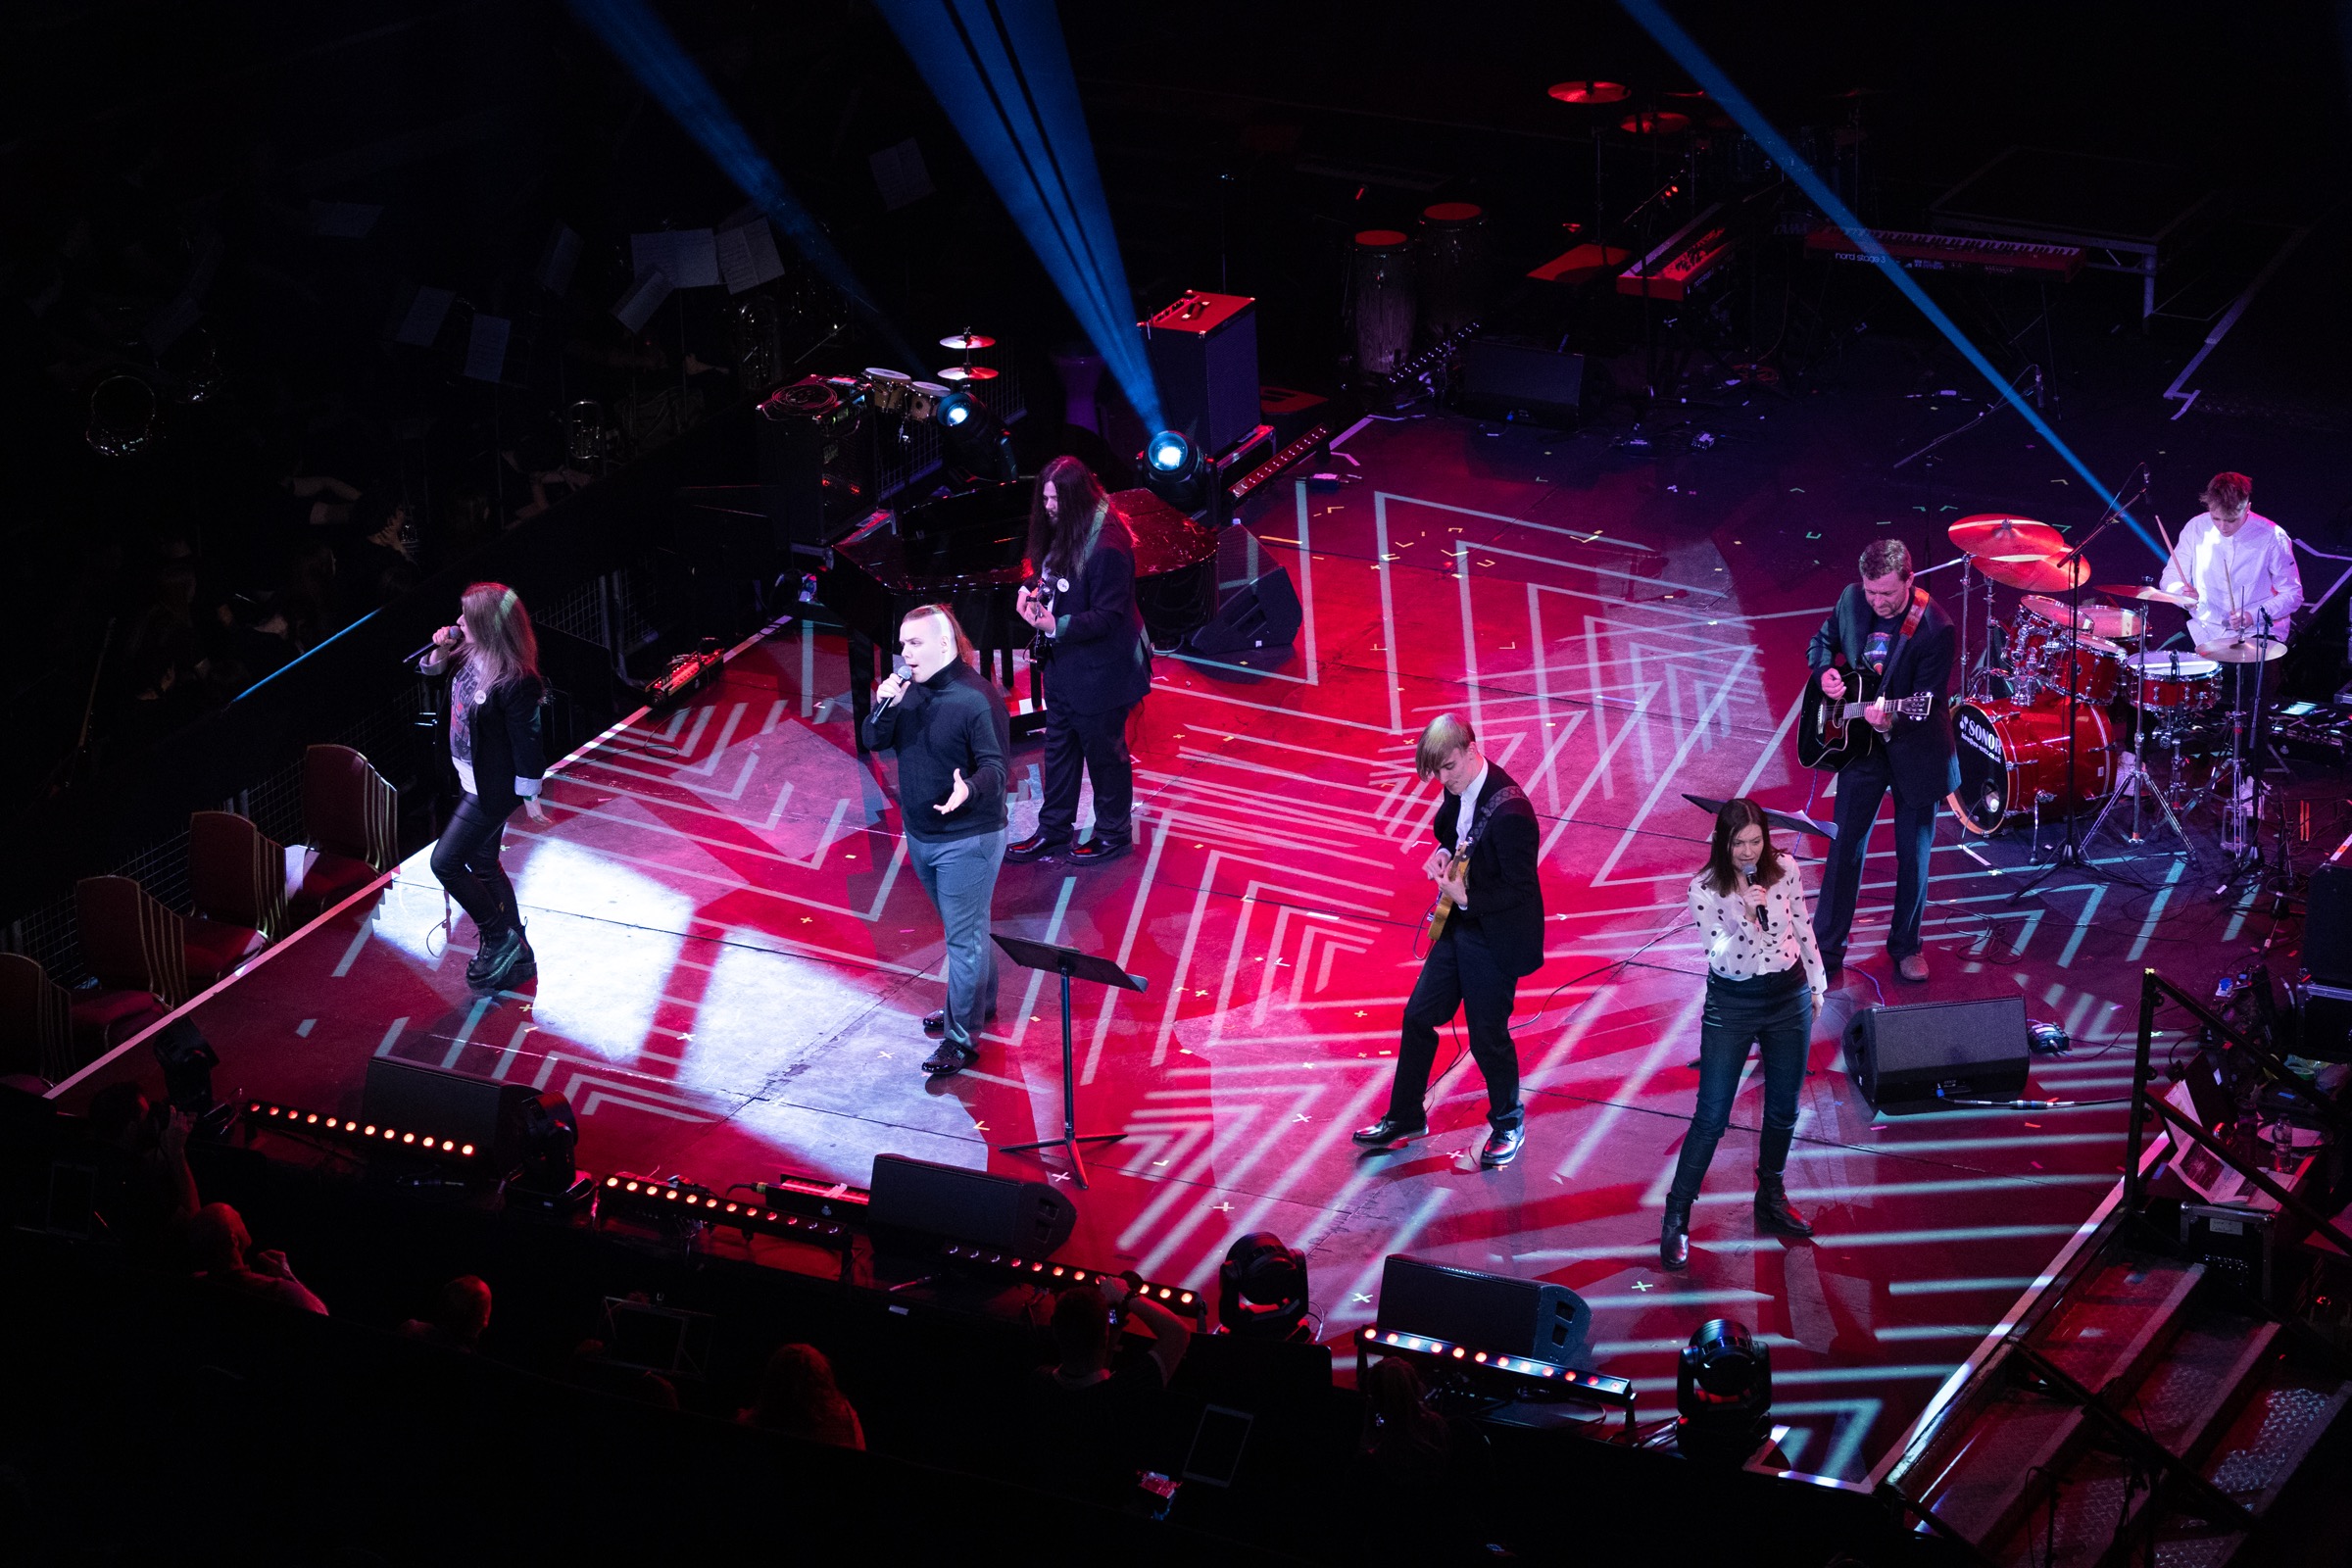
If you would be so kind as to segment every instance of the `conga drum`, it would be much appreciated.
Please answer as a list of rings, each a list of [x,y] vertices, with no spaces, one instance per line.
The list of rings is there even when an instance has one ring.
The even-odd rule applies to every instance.
[[[1482,208],[1468,202],[1440,203],[1423,210],[1416,237],[1420,340],[1425,344],[1437,342],[1481,318],[1487,305],[1487,218]]]
[[[1410,354],[1415,316],[1415,296],[1412,258],[1406,234],[1396,230],[1371,229],[1355,234],[1350,256],[1348,297],[1350,334],[1359,372],[1380,376],[1391,375]]]

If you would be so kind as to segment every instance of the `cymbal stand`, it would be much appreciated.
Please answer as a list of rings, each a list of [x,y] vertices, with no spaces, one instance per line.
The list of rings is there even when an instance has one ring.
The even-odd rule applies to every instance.
[[[2141,830],[2141,791],[2153,798],[2163,820],[2186,852],[2193,873],[2202,877],[2203,865],[2165,790],[2155,783],[2146,760],[2151,745],[2159,740],[2149,704],[2149,671],[2145,662],[2135,665],[2137,680],[2135,710],[2139,717],[2133,749],[2123,754],[2124,778],[2117,780],[2112,795],[2083,838],[2084,845],[2095,839],[2128,794],[2132,804],[2132,820],[2127,842],[2136,847],[2144,842]],[[2174,750],[2174,773],[2179,771],[2179,738],[2176,732],[2168,737]],[[2172,655],[2174,679],[2178,680],[2178,652]]]
[[[1961,698],[1965,701],[1973,697],[1970,689],[1971,669],[1969,659],[1969,623],[1973,580],[1972,558],[1966,550],[1962,550],[1955,561],[1917,569],[1913,576],[1922,577],[1956,564],[1961,568],[1961,612],[1958,621],[1958,638],[1957,668],[1959,672]]]
[[[2276,867],[2264,861],[2259,843],[2259,826],[2266,796],[2276,798],[2276,790],[2263,780],[2260,753],[2262,709],[2268,658],[2253,660],[2253,690],[2246,708],[2232,714],[2232,752],[2220,773],[2229,781],[2221,796],[2224,824],[2223,848],[2233,859],[2220,892],[2238,876],[2252,871],[2256,887],[2268,885],[2274,896],[2275,916],[2291,900],[2292,874],[2287,852],[2287,834],[2283,803],[2280,807],[2278,834],[2279,853]],[[2260,628],[2251,640],[2259,654],[2267,644],[2282,641],[2272,635],[2270,613],[2260,611]],[[2241,808],[2237,803],[2241,789],[2252,797],[2249,805]]]

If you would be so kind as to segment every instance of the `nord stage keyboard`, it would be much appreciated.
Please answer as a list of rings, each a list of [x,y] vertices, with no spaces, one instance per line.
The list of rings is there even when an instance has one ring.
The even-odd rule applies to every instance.
[[[1997,275],[2031,274],[2063,281],[2072,279],[2085,264],[2082,248],[1931,233],[1878,230],[1873,234],[1887,253],[1906,269],[1920,270],[1971,270]],[[1849,235],[1836,225],[1824,225],[1807,234],[1806,250],[1842,260],[1871,261]]]

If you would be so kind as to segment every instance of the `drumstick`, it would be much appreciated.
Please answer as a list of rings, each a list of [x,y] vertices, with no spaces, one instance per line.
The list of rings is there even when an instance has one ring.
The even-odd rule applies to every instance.
[[[2173,553],[2176,548],[2162,522],[2161,515],[2151,511],[2151,518],[2155,521],[2159,534],[2166,546],[2168,557]]]

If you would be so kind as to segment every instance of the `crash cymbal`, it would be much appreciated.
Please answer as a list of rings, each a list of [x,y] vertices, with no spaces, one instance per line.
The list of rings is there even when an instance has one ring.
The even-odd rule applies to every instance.
[[[1627,116],[1617,123],[1620,131],[1630,134],[1646,135],[1671,135],[1689,131],[1691,122],[1689,116],[1669,111],[1659,112],[1642,112]]]
[[[2189,596],[2170,593],[2151,586],[2132,585],[2098,585],[2092,591],[2112,597],[2187,608],[2193,607],[2195,600]]]
[[[980,366],[959,366],[947,368],[939,372],[941,379],[951,381],[980,381],[997,378],[1001,373],[998,369]]]
[[[1977,559],[1977,568],[1993,581],[2031,592],[2047,593],[2064,592],[2080,584],[2088,571],[2086,565],[2079,560],[2065,564],[2047,555],[2034,553],[2007,556],[1982,556]]]
[[[999,340],[985,334],[967,333],[947,336],[938,340],[940,346],[958,351],[973,351],[995,347]]]
[[[1598,106],[1611,105],[1625,101],[1631,94],[1630,87],[1620,83],[1594,80],[1571,80],[1553,84],[1547,90],[1547,96],[1556,101],[1579,106]]]
[[[2242,663],[2272,661],[2282,657],[2285,651],[2284,640],[2271,637],[2255,637],[2247,640],[2197,646],[2198,656],[2224,663]]]
[[[2068,548],[2063,537],[2052,526],[2034,519],[2000,514],[1984,514],[1962,517],[1947,527],[1947,535],[1955,546],[1975,556],[2060,555]]]

